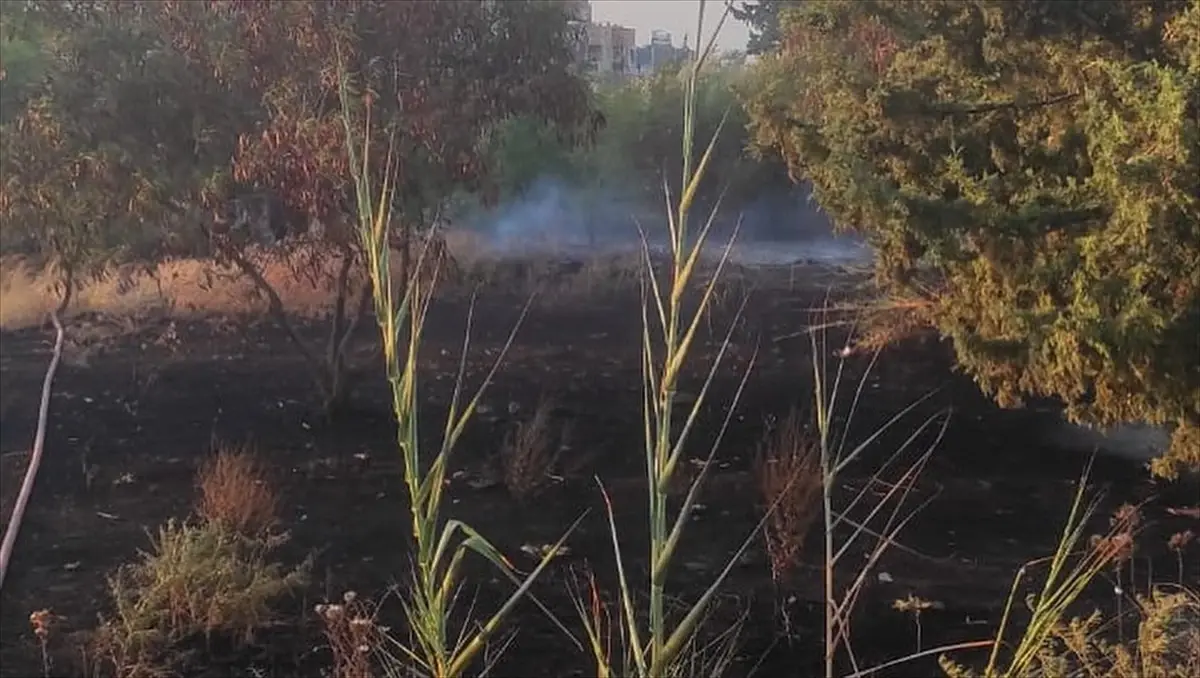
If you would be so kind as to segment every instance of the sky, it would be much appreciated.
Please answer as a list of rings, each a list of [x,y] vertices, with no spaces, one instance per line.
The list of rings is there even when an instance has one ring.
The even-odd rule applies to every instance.
[[[651,30],[660,29],[670,32],[675,46],[682,45],[684,34],[688,35],[689,46],[696,48],[695,34],[699,0],[591,0],[593,21],[619,24],[636,29],[636,41],[638,45],[649,43]],[[719,51],[744,50],[749,36],[749,27],[730,16],[722,28],[716,44]],[[710,35],[724,9],[724,3],[720,0],[707,0],[705,7],[705,40]]]

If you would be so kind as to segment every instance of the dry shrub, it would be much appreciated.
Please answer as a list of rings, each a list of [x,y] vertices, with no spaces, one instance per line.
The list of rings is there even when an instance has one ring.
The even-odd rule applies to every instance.
[[[98,671],[128,678],[174,675],[185,656],[180,643],[201,634],[206,638],[219,633],[241,644],[251,642],[254,631],[278,619],[272,605],[276,599],[306,584],[309,562],[290,572],[267,557],[287,539],[286,535],[269,538],[249,538],[214,523],[187,524],[172,520],[160,529],[150,551],[142,553],[139,561],[121,568],[109,578],[109,588],[116,614],[102,623],[93,640],[92,648]]]
[[[758,449],[757,471],[761,497],[770,514],[764,527],[764,535],[773,577],[777,584],[788,584],[799,562],[805,539],[819,514],[822,488],[819,447],[817,441],[805,431],[802,417],[793,409],[777,429],[768,434]]]
[[[266,469],[248,446],[238,447],[222,447],[202,465],[198,474],[199,501],[196,509],[199,516],[205,521],[245,536],[265,535],[277,524],[278,496],[269,480]]]
[[[1188,678],[1200,675],[1200,597],[1196,592],[1182,589],[1155,588],[1149,595],[1137,597],[1137,636],[1125,643],[1113,642],[1109,639],[1113,620],[1105,619],[1098,611],[1085,618],[1076,618],[1055,628],[1036,660],[1038,675],[1085,675],[1100,678]]]
[[[862,321],[863,329],[861,335],[855,343],[857,349],[868,352],[874,351],[898,344],[908,339],[920,336],[934,326],[934,302],[928,299],[906,298],[890,298],[880,300],[861,309],[863,313]]]
[[[323,630],[333,655],[333,678],[369,678],[375,674],[371,657],[381,643],[388,628],[377,625],[373,611],[351,591],[344,594],[342,603],[317,604],[315,610],[322,623]]]
[[[552,403],[544,398],[538,405],[531,419],[518,424],[506,439],[501,452],[505,487],[517,501],[525,501],[536,497],[548,484],[553,470],[558,460],[558,447],[550,426]]]

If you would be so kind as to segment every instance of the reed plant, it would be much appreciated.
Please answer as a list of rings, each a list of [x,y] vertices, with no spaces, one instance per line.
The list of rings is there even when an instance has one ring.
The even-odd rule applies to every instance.
[[[469,670],[486,673],[491,664],[474,669],[503,625],[502,621],[524,597],[571,532],[564,535],[528,575],[520,576],[510,561],[491,543],[468,524],[441,516],[448,465],[457,443],[513,341],[519,321],[479,388],[464,404],[463,386],[472,315],[468,314],[463,353],[439,448],[430,456],[422,449],[418,420],[418,353],[436,279],[436,261],[427,245],[420,248],[406,280],[393,281],[389,241],[397,198],[395,136],[375,134],[370,96],[354,96],[352,78],[341,61],[339,65],[339,92],[358,218],[357,229],[373,294],[374,309],[382,344],[382,354],[397,427],[397,439],[409,501],[414,567],[404,604],[410,640],[389,636],[377,653],[386,675],[425,675],[434,678],[457,678]],[[515,590],[490,616],[465,620],[459,629],[451,626],[461,586],[463,560],[472,552],[485,558],[515,585]],[[390,136],[381,174],[376,173],[372,145],[379,136]]]
[[[810,333],[814,393],[813,397],[820,463],[823,546],[824,630],[824,676],[831,678],[837,673],[838,657],[844,653],[854,674],[864,673],[852,646],[852,624],[855,607],[885,552],[896,545],[899,533],[933,497],[914,505],[910,501],[921,473],[942,438],[949,422],[949,410],[940,410],[927,417],[876,464],[867,466],[870,476],[847,498],[838,496],[837,490],[844,485],[843,477],[854,465],[866,463],[865,454],[937,392],[930,392],[910,403],[856,443],[849,442],[863,394],[880,354],[875,350],[847,401],[842,386],[853,351],[830,347],[828,329]],[[933,430],[934,438],[921,445],[924,433]],[[843,571],[846,561],[858,563],[849,571]],[[836,367],[829,364],[829,356],[838,355]],[[829,327],[829,322],[817,322],[820,327]]]
[[[728,351],[735,321],[726,334],[698,394],[687,407],[677,397],[702,322],[714,302],[717,285],[728,261],[733,239],[725,246],[712,276],[700,282],[701,259],[720,205],[719,199],[697,232],[689,229],[691,207],[711,161],[714,147],[728,116],[728,110],[700,157],[694,153],[697,79],[729,14],[728,5],[704,48],[689,66],[684,92],[682,146],[682,184],[676,196],[664,181],[670,258],[663,271],[657,270],[644,229],[643,235],[642,331],[645,461],[649,531],[647,595],[637,599],[621,549],[611,501],[602,485],[616,562],[620,598],[618,615],[606,615],[593,583],[591,595],[579,594],[576,601],[599,676],[635,676],[642,678],[672,676],[723,675],[732,659],[737,624],[709,641],[698,633],[719,589],[757,532],[752,532],[697,601],[674,616],[667,589],[668,578],[681,541],[714,456],[753,365],[752,357],[720,431],[712,442],[698,473],[687,484],[682,504],[673,512],[668,500],[687,467],[685,451],[715,375]],[[700,1],[696,35],[703,36],[705,1]],[[615,649],[611,643],[614,624],[620,641]]]

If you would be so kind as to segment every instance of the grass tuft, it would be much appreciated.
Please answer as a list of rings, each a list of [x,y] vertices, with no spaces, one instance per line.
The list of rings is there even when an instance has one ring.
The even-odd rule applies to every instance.
[[[268,477],[265,465],[260,462],[249,447],[223,447],[202,464],[198,477],[199,500],[196,513],[206,522],[248,537],[268,534],[277,525],[278,496]]]
[[[290,571],[272,559],[272,553],[289,540],[287,533],[271,533],[276,524],[276,495],[261,465],[247,449],[224,448],[202,466],[196,478],[200,491],[196,521],[170,521],[162,527],[136,562],[121,567],[108,578],[108,590],[115,610],[110,618],[103,619],[89,646],[93,667],[100,674],[131,678],[151,678],[176,674],[187,655],[182,644],[198,635],[207,640],[218,634],[241,646],[253,641],[255,631],[280,620],[275,608],[276,600],[307,585],[311,560]]]
[[[559,446],[551,427],[552,402],[548,400],[541,400],[529,421],[519,422],[506,439],[501,452],[505,485],[511,495],[519,502],[525,502],[537,497],[549,484],[559,456]]]

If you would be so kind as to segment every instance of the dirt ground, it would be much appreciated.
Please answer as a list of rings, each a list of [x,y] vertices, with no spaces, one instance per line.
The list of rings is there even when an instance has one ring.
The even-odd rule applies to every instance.
[[[293,622],[265,632],[250,651],[224,652],[219,643],[198,654],[186,673],[195,676],[314,676],[330,663],[312,606],[349,590],[375,597],[408,573],[408,522],[386,387],[377,369],[356,389],[350,411],[331,422],[320,416],[307,374],[282,333],[269,321],[158,321],[107,344],[105,351],[63,366],[56,385],[45,459],[3,594],[0,615],[0,674],[41,675],[42,659],[28,622],[30,612],[47,607],[64,620],[53,644],[55,675],[74,675],[79,652],[70,633],[90,629],[108,609],[104,577],[148,546],[148,530],[190,511],[196,467],[217,441],[252,442],[276,472],[293,538],[282,555],[294,563],[315,552],[313,584],[288,604]],[[446,513],[479,529],[519,563],[530,564],[522,545],[551,543],[586,510],[584,522],[534,591],[570,626],[576,620],[566,583],[571,573],[590,569],[612,590],[614,563],[596,477],[611,491],[633,578],[645,574],[645,492],[642,467],[638,297],[630,293],[573,304],[534,305],[456,456]],[[926,336],[886,349],[868,378],[849,438],[862,438],[916,399],[938,389],[850,471],[845,491],[863,486],[877,462],[934,413],[949,411],[950,423],[911,501],[926,504],[880,564],[856,616],[855,645],[866,666],[917,650],[913,619],[892,609],[892,601],[913,594],[940,604],[921,615],[922,647],[991,637],[1016,570],[1026,561],[1052,553],[1085,459],[1042,443],[1052,413],[997,410],[965,378],[952,372],[948,345]],[[717,464],[668,586],[683,600],[694,600],[754,526],[760,511],[752,462],[766,422],[812,400],[810,340],[794,335],[812,320],[808,308],[822,301],[824,286],[797,289],[792,272],[754,290],[734,335],[730,358],[719,372],[691,456],[703,456],[755,351],[754,370],[717,455]],[[819,543],[809,544],[800,586],[782,594],[773,587],[759,539],[724,590],[718,615],[748,614],[738,671],[757,665],[762,675],[814,676],[821,658]],[[573,431],[563,480],[532,505],[519,505],[500,487],[477,487],[503,435],[545,395],[557,402],[553,417]],[[6,523],[33,434],[40,388],[52,341],[45,328],[4,333],[0,346],[0,450],[3,454],[3,504]],[[1138,561],[1168,572],[1175,566],[1163,536],[1180,527],[1162,509],[1171,499],[1131,462],[1100,459],[1090,480],[1106,492],[1105,511],[1125,502],[1150,501]],[[421,387],[425,432],[435,436],[452,391],[468,305],[458,298],[437,302],[429,318]],[[501,676],[587,676],[590,664],[531,604],[509,622],[520,633],[495,670]],[[475,310],[467,383],[479,384],[518,316],[525,298],[488,288]],[[693,393],[733,313],[728,302],[706,328],[690,379]],[[482,610],[508,592],[506,585],[482,567],[472,577]],[[933,658],[883,675],[937,675]],[[849,357],[846,382],[855,385],[870,357]],[[786,604],[793,624],[785,640],[776,609]],[[1091,592],[1097,605],[1113,601],[1109,582]],[[398,626],[400,607],[393,602],[382,615]],[[376,328],[366,322],[361,343],[368,347]]]

